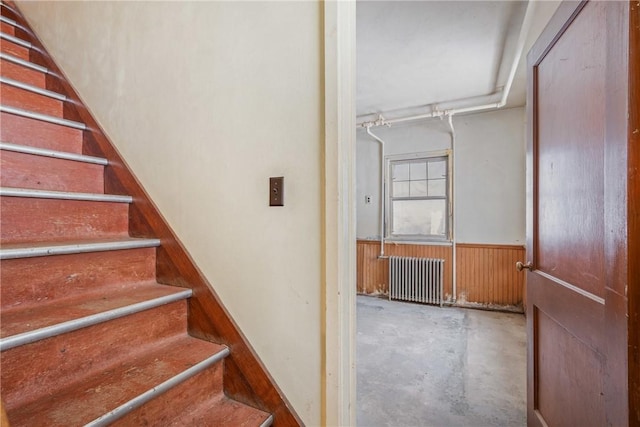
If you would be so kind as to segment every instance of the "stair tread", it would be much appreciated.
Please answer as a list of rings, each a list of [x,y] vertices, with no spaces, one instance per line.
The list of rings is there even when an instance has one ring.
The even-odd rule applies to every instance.
[[[0,2],[0,14],[3,16],[5,16],[7,12],[13,13],[15,16],[16,12],[12,7],[8,5],[4,2]]]
[[[13,36],[9,34],[2,32],[0,32],[0,39],[3,39],[7,41],[11,42],[28,49],[32,48],[32,46],[31,42],[19,37]]]
[[[154,247],[136,248],[128,250],[61,255],[53,257],[25,258],[3,261],[0,270],[1,291],[0,301],[2,310],[26,301],[54,300],[68,298],[76,292],[90,292],[96,288],[121,287],[123,283],[130,284],[155,281],[156,251]]]
[[[262,424],[269,419],[270,414],[226,397],[223,393],[219,393],[212,398],[202,403],[191,411],[180,414],[178,418],[166,426],[168,427],[176,427],[188,425],[193,426],[227,426],[242,427],[270,425],[270,423]]]
[[[165,341],[151,351],[136,354],[133,358],[127,359],[84,380],[79,384],[71,384],[63,390],[16,408],[8,408],[11,422],[16,425],[45,426],[57,426],[84,425],[128,402],[132,399],[152,389],[189,368],[224,350],[226,347],[187,336],[180,336]]]
[[[89,156],[75,153],[41,148],[25,145],[0,142],[0,150],[10,151],[22,153],[69,160],[73,160],[83,162],[103,165],[107,165],[108,163],[107,159],[93,156]]]
[[[25,27],[14,20],[6,17],[4,15],[0,15],[0,21],[4,23],[13,27],[18,28],[24,31],[26,31]]]
[[[76,253],[133,248],[159,246],[161,240],[142,238],[127,237],[125,238],[119,238],[83,240],[76,240],[52,242],[20,243],[16,243],[3,245],[0,249],[0,259],[6,259],[26,257]]]
[[[107,243],[124,242],[133,242],[143,240],[158,240],[156,239],[151,239],[131,237],[126,238],[104,239],[76,240],[69,240],[53,242],[21,243],[2,245],[2,250],[36,247],[58,247],[74,245],[83,245]]]
[[[6,77],[0,75],[0,84],[10,86],[51,98],[61,101],[66,101],[67,99],[65,95],[36,86]]]
[[[117,195],[98,193],[69,192],[61,191],[45,190],[11,187],[0,187],[0,196],[9,197],[36,198],[63,200],[88,201],[99,201],[117,203],[132,203],[133,200],[131,196],[123,195]]]
[[[41,301],[36,305],[20,305],[5,309],[1,312],[0,333],[0,338],[4,338],[69,321],[78,319],[153,299],[184,292],[184,288],[162,285],[155,283],[141,283],[130,285],[120,290],[110,287],[74,297],[49,302]]]
[[[98,193],[104,193],[104,165],[45,156],[39,156],[28,153],[12,151],[3,151],[1,161],[3,173],[0,177],[0,185],[5,187],[24,188],[55,191]]]
[[[50,72],[47,68],[39,64],[31,62],[10,54],[3,52],[0,55],[0,59],[8,61],[22,66],[39,72],[46,73]]]
[[[8,24],[13,26],[17,26],[17,25],[16,21],[13,20],[6,17],[2,15],[0,15],[0,22],[4,22]]]
[[[64,99],[59,99],[57,94],[43,90],[37,86],[28,86],[18,82],[12,84],[6,83],[10,80],[0,76],[0,95],[2,98],[2,104],[8,106],[18,108],[36,113],[45,114],[55,117],[63,118],[65,101]]]
[[[61,126],[58,124],[47,121],[38,120],[22,115],[18,115],[3,111],[0,106],[0,119],[2,122],[2,140],[6,143],[18,144],[47,149],[82,154],[83,131],[73,127]]]
[[[27,110],[6,105],[0,105],[0,112],[5,112],[9,114],[17,115],[29,119],[37,120],[61,126],[64,126],[80,130],[85,130],[86,126],[84,123],[62,118],[50,115],[51,114],[43,114]]]

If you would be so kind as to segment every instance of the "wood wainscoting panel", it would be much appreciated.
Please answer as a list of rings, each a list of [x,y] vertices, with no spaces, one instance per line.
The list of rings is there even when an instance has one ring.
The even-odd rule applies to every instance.
[[[524,246],[509,245],[462,244],[456,244],[456,255],[457,267],[456,272],[457,302],[461,304],[470,303],[477,303],[485,305],[514,306],[522,307],[524,287],[525,274],[516,270],[515,265],[516,261],[524,261],[525,251]]]
[[[371,240],[357,240],[357,292],[361,294],[374,295],[387,295],[389,290],[388,278],[389,274],[389,259],[378,259],[380,252],[380,242]],[[445,300],[452,300],[452,247],[444,245],[434,245],[412,244],[385,242],[385,256],[400,256],[445,259],[444,288]]]
[[[478,304],[484,306],[523,307],[525,274],[516,270],[515,263],[525,259],[525,250],[523,246],[511,245],[468,244],[456,244],[456,251],[456,301],[458,305]],[[357,293],[369,295],[387,295],[389,290],[388,281],[388,259],[378,259],[380,251],[380,242],[371,240],[357,240]],[[453,289],[452,247],[440,245],[385,243],[385,256],[407,256],[425,258],[437,258],[445,260],[444,292],[446,301],[452,301]]]

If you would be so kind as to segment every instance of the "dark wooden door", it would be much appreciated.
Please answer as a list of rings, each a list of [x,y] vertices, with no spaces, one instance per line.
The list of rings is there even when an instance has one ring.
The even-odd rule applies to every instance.
[[[628,300],[630,267],[628,238],[629,156],[628,104],[629,96],[629,2],[564,2],[529,54],[527,184],[527,255],[530,269],[527,273],[528,378],[528,426],[620,426],[629,424],[629,343]]]

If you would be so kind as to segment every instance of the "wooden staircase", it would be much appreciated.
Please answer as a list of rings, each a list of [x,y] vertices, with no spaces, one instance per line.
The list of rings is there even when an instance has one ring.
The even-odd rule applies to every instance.
[[[12,426],[141,425],[166,426],[259,426],[300,424],[273,384],[264,391],[252,390],[252,385],[270,379],[238,330],[229,329],[234,325],[211,292],[206,293],[196,267],[170,264],[181,248],[156,217],[149,219],[165,235],[150,236],[150,225],[141,230],[141,212],[151,209],[140,188],[133,186],[135,198],[123,193],[105,195],[105,189],[123,187],[115,177],[125,172],[114,148],[105,148],[104,137],[95,123],[83,123],[77,98],[54,65],[13,4],[2,4],[1,30],[0,207],[0,278],[1,282],[0,373],[2,403]],[[212,320],[202,316],[207,310],[222,319],[219,331]],[[111,158],[86,154],[101,150]]]

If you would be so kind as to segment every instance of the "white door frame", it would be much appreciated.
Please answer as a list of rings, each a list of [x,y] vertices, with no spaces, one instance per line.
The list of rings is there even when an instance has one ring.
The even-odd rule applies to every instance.
[[[321,420],[323,426],[355,426],[356,393],[355,392],[356,378],[355,368],[356,254],[355,176],[355,135],[356,123],[355,88],[356,0],[324,0],[325,120],[324,173],[323,263],[324,267],[322,323],[323,331],[322,413]]]

